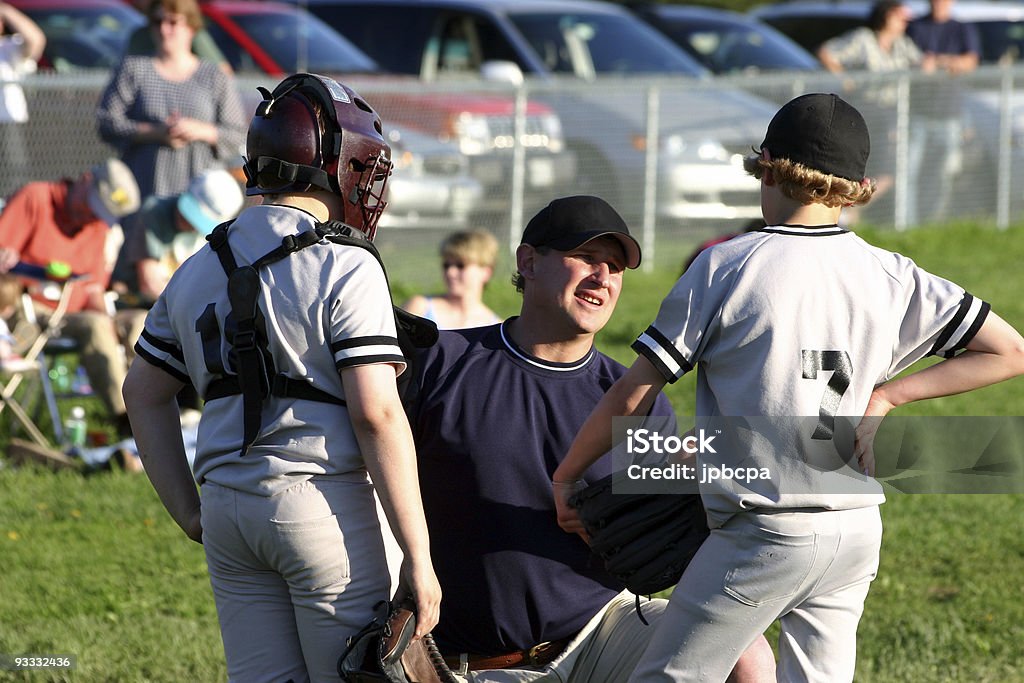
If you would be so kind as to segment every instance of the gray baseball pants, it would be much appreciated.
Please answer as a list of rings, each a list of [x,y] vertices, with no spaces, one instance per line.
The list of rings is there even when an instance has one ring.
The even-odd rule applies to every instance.
[[[203,542],[218,614],[230,680],[250,683],[292,681],[339,681],[336,665],[347,638],[362,629],[376,614],[373,605],[388,598],[388,571],[370,483],[313,478],[271,497],[249,494],[207,482],[202,485]]]
[[[882,528],[877,505],[852,510],[737,514],[720,529],[714,529],[686,570],[659,623],[658,628],[630,681],[646,683],[656,681],[725,681],[745,647],[779,618],[781,626],[777,680],[791,682],[840,683],[853,680],[856,651],[856,632],[868,589],[877,572]]]

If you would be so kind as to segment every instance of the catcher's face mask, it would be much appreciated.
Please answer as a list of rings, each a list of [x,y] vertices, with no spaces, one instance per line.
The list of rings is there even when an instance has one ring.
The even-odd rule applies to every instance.
[[[391,170],[390,148],[383,137],[381,119],[370,105],[350,88],[330,78],[314,74],[296,74],[285,79],[271,92],[259,87],[264,99],[258,107],[250,126],[247,141],[247,156],[244,166],[247,179],[247,194],[273,194],[289,192],[307,192],[317,188],[339,195],[344,201],[345,212],[344,221],[373,239],[379,218],[385,207],[384,193]]]

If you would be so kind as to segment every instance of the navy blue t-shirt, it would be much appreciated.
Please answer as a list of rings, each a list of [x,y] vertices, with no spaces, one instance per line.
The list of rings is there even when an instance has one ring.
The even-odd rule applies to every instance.
[[[441,332],[438,344],[426,351],[419,364],[420,393],[410,417],[417,448],[420,481],[431,542],[431,555],[443,592],[440,622],[433,633],[443,651],[490,655],[509,652],[574,635],[622,588],[578,536],[567,534],[557,524],[549,478],[567,452],[578,431],[606,390],[626,371],[622,365],[593,349],[579,362],[564,364],[547,362],[528,355],[505,334],[506,323],[482,328]],[[593,481],[611,472],[611,456],[605,456],[588,471],[587,479]],[[651,415],[672,416],[671,404],[660,394]]]
[[[936,22],[931,14],[909,23],[906,33],[923,53],[946,55],[960,55],[968,53],[981,53],[981,46],[980,39],[977,29],[974,25],[952,20],[941,22]]]
[[[968,53],[981,54],[981,44],[977,29],[974,25],[952,20],[937,23],[930,14],[910,23],[907,28],[906,33],[922,52],[943,55],[962,55]],[[942,72],[933,77],[915,83],[912,100],[914,113],[928,119],[961,119],[962,89],[961,81]]]

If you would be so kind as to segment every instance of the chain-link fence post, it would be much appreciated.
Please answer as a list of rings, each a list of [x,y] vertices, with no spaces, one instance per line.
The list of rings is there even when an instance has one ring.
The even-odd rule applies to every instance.
[[[1008,68],[1004,68],[1002,73],[999,102],[999,130],[997,187],[996,224],[999,229],[1003,230],[1008,228],[1010,220],[1010,206],[1012,182],[1012,120],[1011,99],[1013,92],[1013,72]]]
[[[520,85],[516,91],[514,111],[513,132],[512,178],[511,187],[509,226],[509,253],[514,254],[519,243],[524,217],[524,199],[526,175],[526,152],[524,142],[526,131],[526,117],[528,100],[525,86]]]
[[[896,151],[894,175],[894,226],[899,232],[908,228],[909,193],[916,191],[909,177],[910,95],[910,77],[905,74],[899,77],[897,87],[896,136]]]
[[[643,264],[643,272],[652,272],[654,268],[655,255],[655,235],[656,212],[658,173],[660,87],[655,85],[648,88],[645,150],[644,193],[641,236],[642,249],[645,256]]]

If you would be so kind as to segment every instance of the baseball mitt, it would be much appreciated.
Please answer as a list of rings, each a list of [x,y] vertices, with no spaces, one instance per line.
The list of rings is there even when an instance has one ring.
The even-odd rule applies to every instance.
[[[346,648],[338,660],[338,672],[342,679],[348,683],[459,683],[445,663],[430,633],[419,640],[413,640],[416,624],[415,604],[410,596],[402,600],[388,603],[382,601],[377,607],[389,606],[386,618],[375,617],[367,626],[347,640]]]
[[[671,588],[676,584],[697,550],[709,534],[705,512],[698,494],[649,494],[612,492],[614,473],[572,495],[569,502],[577,510],[589,536],[592,551],[602,559],[608,572],[622,581],[631,592],[638,595],[648,595]]]

